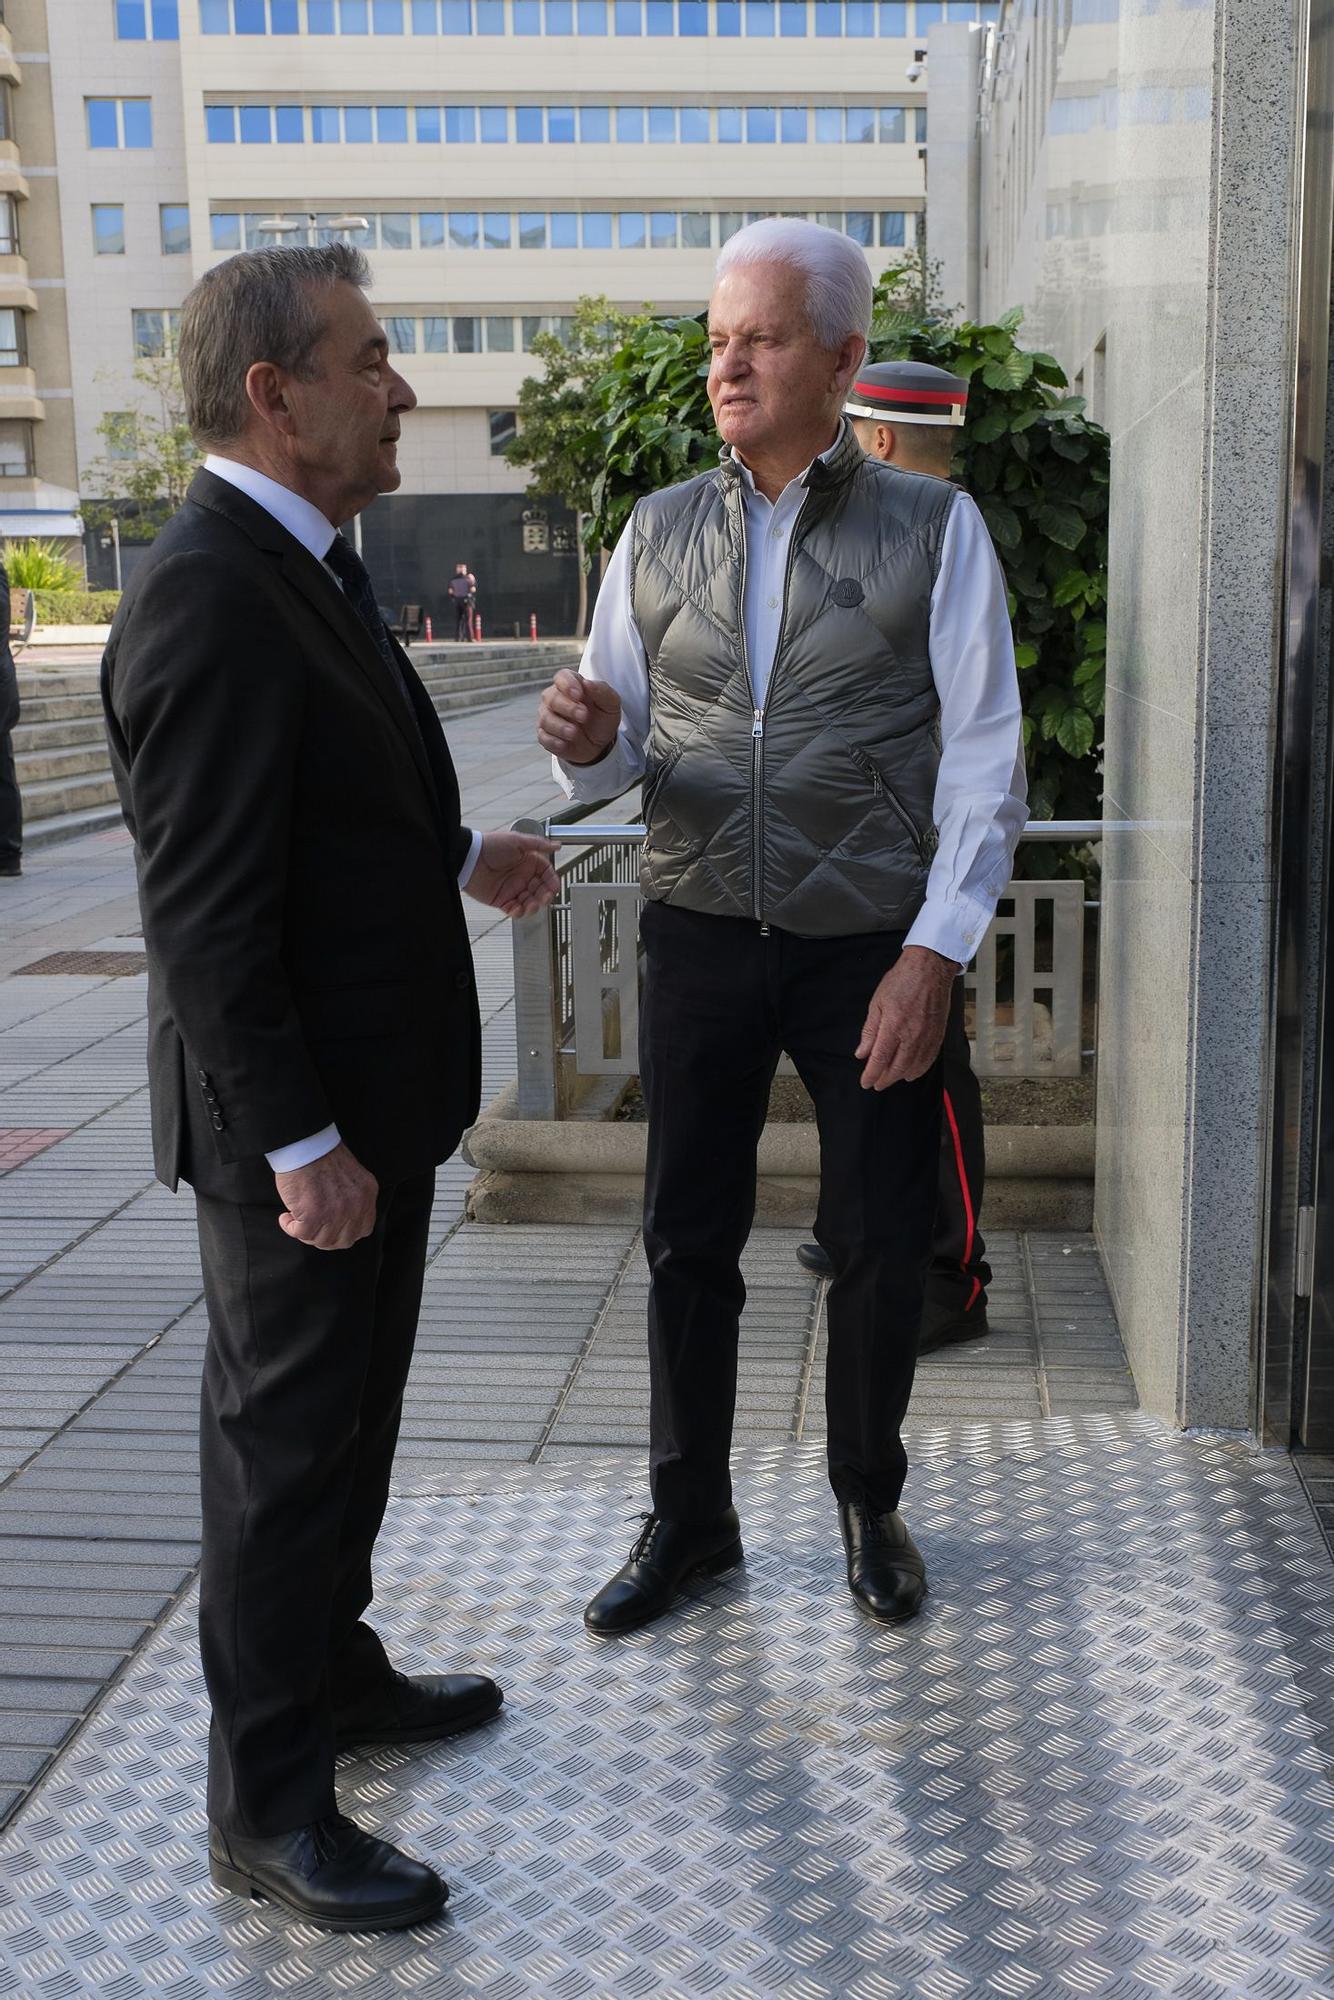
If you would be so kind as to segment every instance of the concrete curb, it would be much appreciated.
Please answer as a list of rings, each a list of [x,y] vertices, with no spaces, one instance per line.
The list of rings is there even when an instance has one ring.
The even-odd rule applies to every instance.
[[[515,1085],[508,1085],[463,1139],[463,1159],[479,1171],[468,1193],[468,1217],[479,1222],[636,1221],[641,1209],[647,1126],[592,1118],[549,1121],[519,1119]],[[1092,1126],[997,1126],[987,1131],[987,1219],[994,1228],[1086,1228],[1091,1225],[1094,1137]],[[772,1226],[804,1226],[813,1218],[819,1183],[818,1129],[811,1123],[768,1124],[760,1138],[757,1222]]]

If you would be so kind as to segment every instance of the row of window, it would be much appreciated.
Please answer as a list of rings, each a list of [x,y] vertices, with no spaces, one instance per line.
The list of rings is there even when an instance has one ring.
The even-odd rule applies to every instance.
[[[95,255],[124,255],[126,247],[125,213],[123,204],[94,204],[91,210],[93,245]],[[186,255],[191,249],[190,213],[188,206],[183,204],[160,204],[159,209],[160,248],[163,255]]]
[[[548,249],[556,250],[665,249],[708,250],[719,247],[742,227],[772,212],[729,211],[443,212],[445,211],[374,211],[354,219],[332,213],[315,216],[310,224],[282,214],[216,212],[210,217],[212,250],[226,253],[278,243],[322,243],[343,240],[365,249],[399,250]],[[914,241],[915,217],[912,211],[821,211],[807,218],[841,231],[866,248],[898,248]]]
[[[1212,116],[1211,92],[1206,84],[1182,86],[1138,86],[1126,89],[1109,88],[1096,93],[1056,96],[1049,107],[1048,130],[1052,136],[1079,134],[1101,128],[1112,130],[1124,125],[1162,125],[1203,122]]]
[[[564,339],[573,325],[572,316],[512,315],[391,315],[383,320],[390,349],[397,354],[421,353],[464,354],[529,352],[538,333],[555,333]],[[176,308],[135,309],[132,314],[133,351],[138,358],[160,357],[175,351],[179,330],[180,312]]]
[[[207,139],[214,144],[300,144],[308,134],[312,143],[383,144],[423,143],[616,144],[806,144],[897,144],[926,138],[926,109],[900,106],[736,106],[402,105],[209,104],[205,109]],[[92,107],[107,100],[89,100],[90,144],[115,144],[114,139],[93,137]]]
[[[400,0],[303,0],[200,0],[200,26],[206,35],[310,35],[401,35],[630,36],[876,37],[900,39],[923,34],[942,21],[995,20],[1000,0],[842,0],[508,0]],[[118,31],[125,40],[176,34],[176,0],[152,0],[151,13],[143,0],[117,0]]]

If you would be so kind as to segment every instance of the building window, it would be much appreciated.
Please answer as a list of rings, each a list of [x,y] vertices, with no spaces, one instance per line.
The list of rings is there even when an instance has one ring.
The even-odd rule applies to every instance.
[[[15,308],[0,308],[0,368],[11,367],[23,367],[27,365],[27,354],[25,324],[25,316],[22,310]]]
[[[125,250],[124,209],[120,204],[98,204],[91,209],[94,250],[96,255],[123,255]]]
[[[396,354],[409,354],[416,352],[416,319],[407,316],[387,315],[383,322],[390,352]]]
[[[108,412],[105,430],[108,459],[121,462],[132,462],[138,455],[138,420],[135,412]]]
[[[144,149],[153,146],[151,100],[144,98],[90,98],[85,100],[88,143],[93,149]]]
[[[20,238],[17,200],[12,194],[0,194],[0,255],[15,255],[20,253]]]
[[[117,39],[141,41],[147,39],[161,40],[179,40],[179,15],[178,0],[115,0],[115,30]]]
[[[148,358],[165,356],[175,351],[180,315],[177,309],[135,309],[132,315],[134,353],[137,358]]]
[[[513,352],[515,347],[514,322],[512,315],[487,317],[484,321],[485,343],[488,352]]]
[[[187,205],[165,204],[160,206],[160,235],[162,254],[167,255],[187,254],[191,247],[190,224],[190,212]]]
[[[232,252],[241,250],[241,219],[239,214],[233,213],[211,214],[210,221],[210,236],[212,249],[219,252]]]
[[[0,140],[14,141],[16,137],[13,112],[13,87],[8,78],[0,79]]]
[[[508,446],[517,437],[517,420],[515,411],[490,411],[488,415],[490,442],[490,456],[503,456]]]
[[[35,466],[33,423],[26,420],[0,420],[0,477],[23,477],[32,475]]]

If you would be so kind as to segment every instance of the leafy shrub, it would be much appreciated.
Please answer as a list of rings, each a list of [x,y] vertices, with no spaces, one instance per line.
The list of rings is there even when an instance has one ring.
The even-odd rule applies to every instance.
[[[9,540],[0,553],[12,589],[23,588],[38,591],[76,592],[81,590],[84,580],[80,568],[64,554],[55,542],[41,539]]]
[[[53,625],[103,625],[111,622],[120,600],[120,593],[114,590],[92,591],[64,590],[36,590],[38,624]]]

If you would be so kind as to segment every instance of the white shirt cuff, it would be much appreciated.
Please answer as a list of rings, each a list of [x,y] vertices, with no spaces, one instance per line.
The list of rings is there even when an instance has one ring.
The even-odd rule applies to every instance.
[[[626,742],[623,730],[618,736],[605,757],[590,765],[567,764],[553,756],[553,773],[557,782],[572,801],[579,803],[594,803],[618,798],[642,778],[645,766],[642,754],[636,754]]]
[[[483,841],[483,833],[475,828],[471,833],[471,843],[469,852],[459,872],[458,879],[458,886],[461,891],[466,889],[474,871],[481,852]]]
[[[982,942],[994,914],[993,910],[969,900],[959,898],[935,902],[929,897],[905,938],[905,946],[925,947],[965,968],[971,962]]]
[[[268,1164],[275,1173],[291,1172],[310,1165],[333,1150],[341,1143],[339,1130],[335,1124],[330,1124],[317,1133],[265,1154]]]

